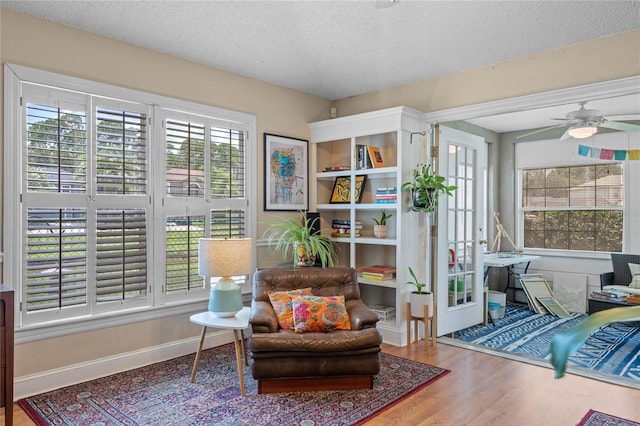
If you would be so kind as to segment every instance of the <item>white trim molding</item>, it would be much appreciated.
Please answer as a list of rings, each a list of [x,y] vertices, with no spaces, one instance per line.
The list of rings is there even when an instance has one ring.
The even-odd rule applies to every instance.
[[[41,372],[31,375],[16,377],[14,381],[14,400],[16,401],[23,398],[118,373],[190,354],[195,354],[200,336],[185,339],[121,354]],[[207,349],[233,342],[233,333],[229,330],[210,331],[206,336],[203,349]],[[189,380],[190,369],[185,376],[185,380]],[[233,363],[232,358],[228,362]]]

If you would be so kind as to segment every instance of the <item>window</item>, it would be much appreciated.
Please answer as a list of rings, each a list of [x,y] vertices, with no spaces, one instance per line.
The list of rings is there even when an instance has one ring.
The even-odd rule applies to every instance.
[[[535,248],[601,252],[622,252],[623,230],[624,188],[623,169],[622,164],[600,164],[570,167],[561,167],[530,169],[522,171],[522,201],[524,220],[524,248]]]
[[[28,326],[111,316],[115,313],[157,312],[157,307],[183,305],[206,299],[208,291],[198,271],[198,239],[204,237],[250,237],[255,216],[248,198],[253,192],[248,144],[255,144],[248,129],[255,127],[255,118],[251,116],[11,65],[7,97],[14,97],[16,108],[4,114],[9,132],[18,143],[5,145],[5,170],[21,178],[4,180],[7,209],[6,238],[17,247],[5,256],[6,278],[21,285],[15,287],[20,299],[19,329]]]

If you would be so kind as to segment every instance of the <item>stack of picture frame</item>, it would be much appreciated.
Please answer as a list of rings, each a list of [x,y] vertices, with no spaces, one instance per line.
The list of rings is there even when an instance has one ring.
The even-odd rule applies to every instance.
[[[519,281],[527,297],[530,310],[540,314],[550,314],[562,318],[567,318],[572,316],[557,300],[554,295],[545,278],[539,274],[524,274],[520,276]]]

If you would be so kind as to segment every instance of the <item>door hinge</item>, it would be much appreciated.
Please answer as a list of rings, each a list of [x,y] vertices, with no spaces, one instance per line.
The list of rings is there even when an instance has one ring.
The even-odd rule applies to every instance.
[[[438,158],[439,156],[439,146],[432,146],[431,149],[431,156],[434,158]]]

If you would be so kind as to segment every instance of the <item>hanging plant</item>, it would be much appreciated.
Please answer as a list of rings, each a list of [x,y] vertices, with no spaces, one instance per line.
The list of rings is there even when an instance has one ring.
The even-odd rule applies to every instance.
[[[453,185],[446,185],[446,178],[434,172],[430,165],[420,165],[412,171],[413,179],[402,184],[401,189],[411,193],[411,203],[407,211],[432,212],[437,208],[439,196],[445,194],[449,196],[453,195],[453,191],[458,187]]]

